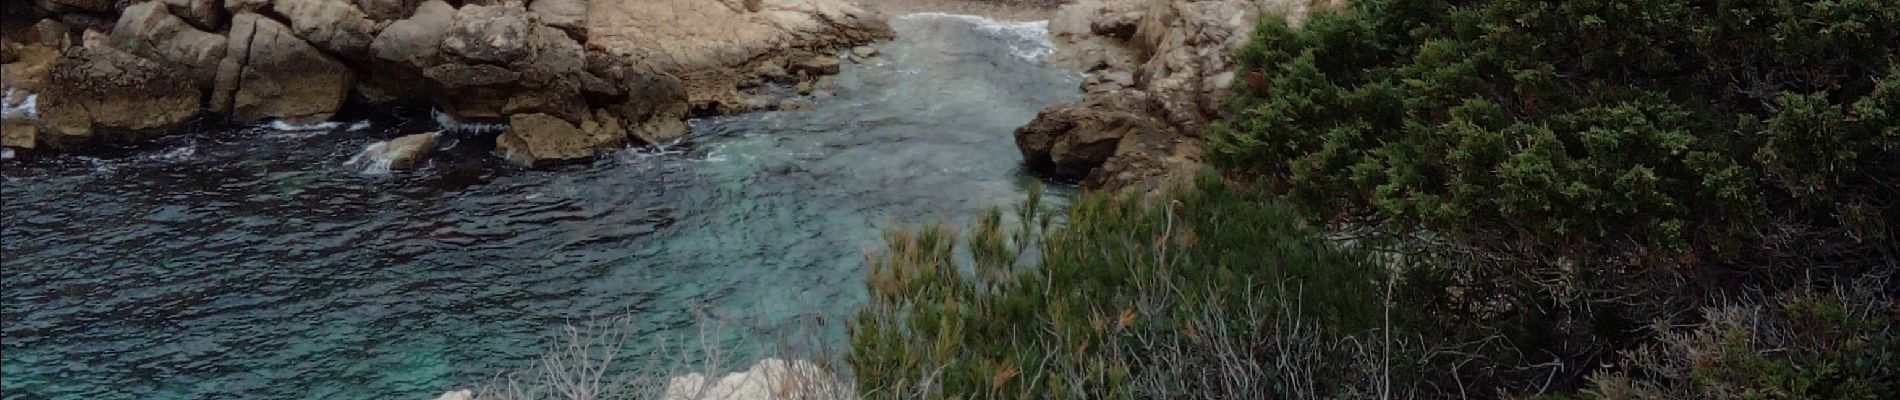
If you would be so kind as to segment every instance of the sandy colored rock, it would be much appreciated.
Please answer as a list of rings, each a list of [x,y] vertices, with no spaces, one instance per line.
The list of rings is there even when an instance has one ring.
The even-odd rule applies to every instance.
[[[228,41],[225,37],[199,30],[184,20],[170,14],[169,9],[164,3],[148,2],[126,8],[109,37],[113,46],[144,58],[166,62],[191,70],[189,77],[201,87],[209,88],[215,77],[218,63],[225,57]]]
[[[731,373],[716,379],[697,373],[671,378],[660,399],[669,400],[723,399],[738,400],[807,399],[849,400],[857,398],[855,389],[839,380],[835,375],[814,363],[803,360],[790,361],[768,358],[753,364],[747,371]]]
[[[650,61],[660,70],[679,77],[685,84],[691,101],[698,106],[737,101],[742,96],[734,86],[758,64],[814,54],[830,54],[830,50],[863,44],[893,34],[882,17],[846,0],[767,0],[743,1],[666,0],[596,0],[591,3],[587,20],[588,43],[618,56]]]
[[[292,34],[290,28],[269,18],[254,13],[242,13],[233,17],[233,27],[230,33],[228,55],[220,64],[211,107],[214,111],[227,112],[234,120],[251,121],[273,118],[299,123],[327,120],[340,108],[355,80],[354,73],[347,67]]]
[[[536,14],[544,24],[561,30],[577,37],[585,37],[587,27],[586,23],[590,0],[534,0],[529,6],[529,10]]]
[[[99,139],[129,139],[170,132],[200,114],[199,92],[188,78],[175,73],[171,66],[108,47],[72,48],[53,70],[45,88],[38,97],[38,143],[59,146]]]
[[[543,114],[519,114],[510,117],[507,131],[496,138],[497,151],[510,162],[525,166],[543,166],[586,159],[594,156],[599,144],[577,126],[559,118]]]
[[[408,135],[387,141],[370,145],[361,153],[348,162],[352,165],[358,165],[371,172],[384,172],[389,170],[413,168],[426,159],[437,147],[436,133],[431,132]]]
[[[466,5],[459,9],[441,46],[446,53],[458,57],[465,62],[504,65],[532,56],[529,40],[533,30],[527,11],[514,3],[493,5]]]
[[[249,12],[255,13],[270,8],[272,0],[223,0],[225,9],[234,16],[238,13]]]
[[[23,43],[30,44],[38,44],[62,50],[75,44],[72,26],[54,19],[42,19],[34,24],[28,32],[30,36],[23,38]]]
[[[394,62],[409,68],[421,69],[436,64],[439,59],[439,46],[455,18],[456,9],[441,0],[430,0],[417,6],[412,16],[394,22],[380,32],[371,45],[372,54],[379,59]]]
[[[272,9],[286,18],[296,36],[335,56],[347,58],[361,58],[367,54],[370,45],[377,33],[376,24],[364,13],[345,0],[274,0]]]
[[[22,92],[37,92],[43,87],[53,67],[61,61],[62,54],[54,48],[43,45],[20,45],[9,43],[7,45],[15,57],[14,61],[0,65],[0,80],[6,87]]]

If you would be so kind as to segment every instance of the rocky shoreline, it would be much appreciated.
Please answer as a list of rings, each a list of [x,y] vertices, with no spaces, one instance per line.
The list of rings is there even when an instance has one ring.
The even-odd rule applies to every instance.
[[[1254,27],[1263,16],[1283,16],[1297,25],[1315,7],[1340,7],[1341,0],[1081,0],[1058,9],[1049,26],[1059,50],[1050,61],[1087,72],[1084,99],[1047,108],[1035,120],[1014,132],[1027,165],[1044,174],[1081,181],[1085,187],[1110,190],[1131,189],[1147,192],[1191,176],[1198,168],[1202,133],[1225,112],[1222,101],[1235,78],[1233,54],[1251,38]]]
[[[176,132],[183,124],[208,116],[243,123],[274,121],[301,125],[327,121],[347,104],[432,104],[454,120],[508,125],[497,141],[498,152],[515,164],[543,165],[587,158],[629,142],[663,142],[685,134],[687,116],[782,107],[768,83],[810,88],[838,69],[838,52],[892,35],[881,16],[842,0],[119,0],[35,0],[29,14],[9,9],[8,26],[31,25],[25,29],[9,29],[3,45],[8,110],[5,119],[5,146],[36,151],[80,151],[95,143],[135,140]]]

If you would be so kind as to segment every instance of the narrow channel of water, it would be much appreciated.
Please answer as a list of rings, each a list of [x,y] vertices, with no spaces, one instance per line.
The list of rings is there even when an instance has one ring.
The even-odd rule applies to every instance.
[[[1077,97],[1077,74],[1034,61],[1049,50],[1039,24],[1006,24],[960,16],[916,15],[894,19],[898,38],[878,46],[885,55],[865,64],[845,64],[832,98],[812,99],[809,110],[761,113],[696,121],[693,134],[677,145],[620,152],[592,163],[540,170],[507,167],[492,153],[492,134],[446,134],[440,151],[418,170],[368,175],[346,163],[373,141],[435,128],[431,119],[379,118],[366,127],[345,123],[323,130],[212,129],[95,156],[24,155],[1,164],[0,253],[4,262],[0,386],[5,399],[292,398],[355,399],[423,399],[525,365],[565,322],[628,314],[639,322],[636,338],[687,334],[699,326],[695,310],[722,316],[736,342],[783,333],[812,316],[839,324],[862,300],[862,250],[877,246],[887,220],[964,219],[983,206],[1015,203],[1036,179],[1023,171],[1010,133],[1044,106]]]

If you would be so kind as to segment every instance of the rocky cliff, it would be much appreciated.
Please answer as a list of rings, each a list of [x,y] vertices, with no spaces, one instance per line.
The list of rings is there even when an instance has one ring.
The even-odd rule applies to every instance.
[[[206,113],[239,122],[273,120],[303,124],[328,120],[347,102],[426,102],[458,120],[511,124],[496,142],[508,160],[533,165],[586,158],[629,141],[663,142],[683,134],[688,113],[744,111],[776,104],[759,97],[753,87],[765,81],[794,84],[834,72],[836,51],[891,35],[881,18],[844,0],[34,0],[35,25],[5,36],[6,86],[17,89],[6,104],[12,110],[37,93],[36,113],[9,113],[4,145],[12,147],[70,149],[101,141],[169,133]]]
[[[1047,108],[1035,120],[1016,131],[1016,140],[1028,164],[1034,169],[1053,176],[1080,179],[1086,187],[1150,189],[1197,169],[1201,132],[1223,113],[1221,100],[1235,76],[1232,54],[1251,38],[1254,27],[1262,17],[1287,18],[1296,24],[1314,7],[1339,7],[1339,0],[1081,0],[1058,9],[1049,27],[1059,50],[1050,60],[1086,71],[1084,99]]]

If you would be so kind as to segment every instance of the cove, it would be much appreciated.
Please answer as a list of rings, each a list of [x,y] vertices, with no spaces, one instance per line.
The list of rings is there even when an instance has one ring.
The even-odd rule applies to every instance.
[[[431,119],[376,116],[368,127],[289,131],[265,127],[217,127],[95,156],[36,156],[4,161],[0,244],[4,265],[0,384],[5,399],[294,398],[424,398],[526,365],[566,322],[630,315],[640,327],[635,339],[696,333],[705,314],[727,322],[729,346],[788,332],[814,317],[837,328],[862,299],[863,250],[881,245],[880,231],[891,222],[967,218],[984,206],[1014,204],[1038,180],[1024,171],[1010,132],[1045,106],[1079,97],[1079,74],[1036,61],[1050,50],[1039,23],[1002,23],[964,16],[920,14],[893,19],[897,39],[875,45],[884,55],[863,63],[846,63],[829,98],[812,98],[808,109],[694,120],[692,134],[676,144],[625,150],[587,164],[545,169],[512,168],[493,154],[493,133],[449,133],[424,168],[370,175],[345,164],[357,151],[378,140],[436,128]]]

